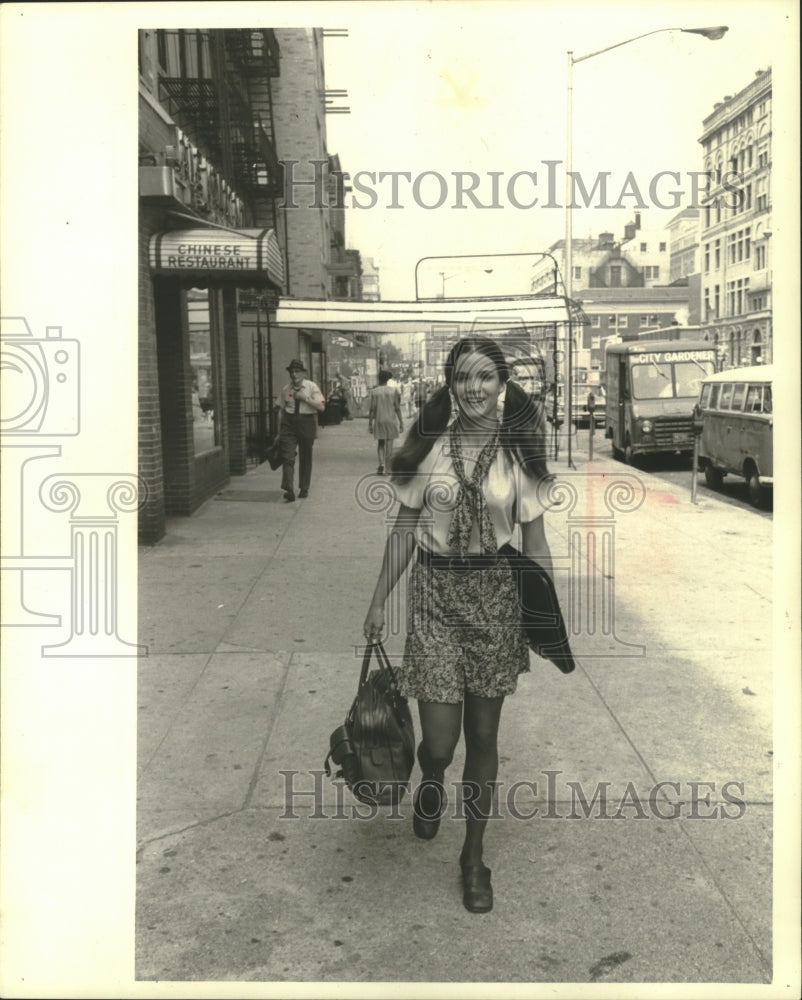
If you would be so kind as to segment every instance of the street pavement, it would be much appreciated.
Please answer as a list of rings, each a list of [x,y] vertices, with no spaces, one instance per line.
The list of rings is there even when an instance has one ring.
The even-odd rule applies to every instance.
[[[342,722],[355,690],[361,659],[361,626],[380,563],[387,516],[387,479],[377,478],[375,447],[362,419],[322,429],[315,447],[311,495],[304,501],[283,504],[278,473],[264,465],[237,479],[190,518],[172,519],[161,543],[140,550],[139,640],[150,652],[140,663],[138,701],[137,976],[138,980],[327,983],[770,983],[772,978],[772,521],[709,497],[691,505],[689,490],[651,478],[598,455],[575,454],[572,470],[561,453],[545,522],[579,667],[568,677],[535,656],[501,717],[498,818],[488,824],[485,861],[492,868],[496,907],[490,914],[470,915],[461,904],[458,861],[463,826],[452,805],[435,840],[422,843],[412,833],[409,799],[396,811],[355,819],[351,794],[321,774],[330,731]],[[392,658],[403,651],[403,631],[395,626],[386,646]],[[446,780],[459,780],[461,746]],[[401,600],[391,621],[404,620]]]

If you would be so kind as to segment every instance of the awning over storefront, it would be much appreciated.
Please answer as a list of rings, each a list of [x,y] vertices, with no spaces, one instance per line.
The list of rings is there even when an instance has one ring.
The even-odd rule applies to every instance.
[[[307,300],[280,298],[275,325],[308,329],[359,331],[391,334],[424,332],[433,326],[448,325],[456,335],[466,335],[471,332],[531,329],[553,324],[569,324],[569,313],[567,299],[560,297],[521,296],[495,299],[448,300],[420,302],[355,302]],[[571,319],[582,322],[575,308]]]
[[[210,228],[199,228],[187,230],[175,230],[159,233],[151,237],[149,248],[149,262],[152,270],[159,273],[190,278],[197,276],[207,280],[215,279],[248,287],[267,281],[278,289],[283,288],[284,276],[282,254],[273,229],[247,229],[232,231]]]

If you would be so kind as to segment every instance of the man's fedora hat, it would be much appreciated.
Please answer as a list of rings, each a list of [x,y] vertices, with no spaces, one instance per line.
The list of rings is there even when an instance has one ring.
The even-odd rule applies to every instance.
[[[307,370],[306,366],[301,360],[297,359],[292,359],[289,363],[286,370],[289,372],[295,371],[301,371],[306,372]]]

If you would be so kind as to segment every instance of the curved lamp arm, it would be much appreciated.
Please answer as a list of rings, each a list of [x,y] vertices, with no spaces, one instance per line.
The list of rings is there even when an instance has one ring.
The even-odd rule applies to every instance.
[[[719,40],[728,30],[728,26],[717,26],[713,27],[689,29],[683,28],[659,28],[625,40],[595,51],[576,57],[570,53],[572,65],[598,55],[654,34],[672,31],[699,34],[711,40]]]

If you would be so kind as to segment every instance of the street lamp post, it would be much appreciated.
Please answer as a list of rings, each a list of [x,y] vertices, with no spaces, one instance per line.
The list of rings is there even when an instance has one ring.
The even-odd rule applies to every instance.
[[[576,57],[570,49],[567,53],[567,118],[566,171],[565,246],[565,270],[564,281],[567,299],[572,299],[573,274],[572,233],[573,186],[572,171],[572,136],[573,66],[578,63],[657,33],[676,31],[701,35],[710,40],[720,40],[728,30],[728,26],[716,26],[699,28],[660,28],[624,40],[595,51]]]

